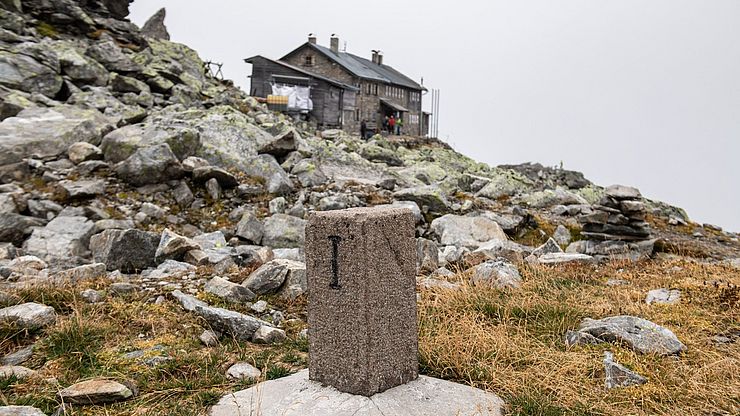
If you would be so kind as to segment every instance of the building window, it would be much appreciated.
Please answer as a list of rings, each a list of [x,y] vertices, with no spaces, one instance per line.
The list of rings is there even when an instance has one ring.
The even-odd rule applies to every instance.
[[[314,66],[314,58],[316,58],[312,55],[307,55],[306,57],[305,55],[304,65],[310,67]]]
[[[373,92],[376,97],[378,94],[378,86],[379,85],[375,84],[373,86]]]

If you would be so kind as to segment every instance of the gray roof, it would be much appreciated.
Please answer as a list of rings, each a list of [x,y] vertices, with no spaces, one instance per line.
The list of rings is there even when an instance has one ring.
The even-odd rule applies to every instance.
[[[283,66],[296,72],[301,73],[308,76],[313,78],[320,79],[341,88],[356,91],[360,90],[357,87],[342,83],[336,80],[314,73],[303,68],[298,67],[287,63],[286,62],[273,60],[260,55],[244,59],[245,63],[253,63],[254,60],[259,59],[263,59],[276,64]]]
[[[361,78],[373,80],[419,90],[425,90],[425,88],[419,84],[388,65],[381,65],[374,63],[370,60],[345,52],[334,53],[331,49],[315,44],[307,43],[295,50],[300,49],[308,45],[343,67],[353,74]],[[292,55],[294,51],[285,56]]]

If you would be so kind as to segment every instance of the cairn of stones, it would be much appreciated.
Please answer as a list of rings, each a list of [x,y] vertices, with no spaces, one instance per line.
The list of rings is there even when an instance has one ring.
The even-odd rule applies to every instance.
[[[651,236],[650,225],[645,221],[647,212],[645,205],[641,200],[641,193],[635,188],[619,185],[614,185],[607,188],[605,194],[597,204],[592,206],[593,212],[589,214],[580,216],[579,220],[583,225],[582,235],[592,240],[633,242],[649,240]]]

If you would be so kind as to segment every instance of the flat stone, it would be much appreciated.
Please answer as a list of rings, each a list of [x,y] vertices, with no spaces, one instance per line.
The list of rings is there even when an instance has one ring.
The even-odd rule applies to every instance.
[[[9,354],[5,355],[2,360],[2,365],[19,365],[27,361],[32,357],[34,349],[34,345],[30,345],[19,350]]]
[[[106,275],[106,265],[102,263],[95,263],[93,264],[85,265],[66,270],[58,273],[57,277],[73,282],[76,282],[82,280],[87,280]]]
[[[248,389],[224,396],[210,411],[209,416],[231,416],[239,414],[258,414],[265,416],[425,416],[433,415],[444,416],[503,416],[504,402],[494,394],[467,386],[423,376],[406,384],[400,385],[369,397],[344,393],[315,381],[310,381],[308,371],[304,370],[290,376],[265,382]]]
[[[475,284],[483,284],[493,286],[499,288],[510,288],[515,289],[521,287],[522,278],[516,266],[508,262],[499,260],[497,261],[489,260],[473,268],[472,271],[471,281]]]
[[[13,324],[24,329],[38,329],[53,324],[56,320],[56,314],[54,308],[36,303],[30,302],[22,304],[8,307],[0,309],[0,323],[7,324]]]
[[[440,237],[440,244],[445,245],[465,246],[472,249],[477,248],[487,242],[494,240],[506,241],[508,238],[499,224],[494,221],[484,217],[471,217],[448,214],[434,220],[431,224],[431,230]]]
[[[658,304],[671,305],[676,304],[680,302],[681,295],[680,291],[676,289],[672,289],[660,288],[648,292],[646,299],[646,304]]]
[[[233,283],[223,278],[216,276],[205,284],[204,291],[232,303],[245,303],[254,299],[255,295],[251,290],[244,286]]]
[[[207,347],[213,347],[218,345],[220,336],[217,332],[210,330],[206,330],[199,336],[199,340]]]
[[[264,220],[264,229],[263,233],[262,244],[268,246],[275,248],[292,248],[304,246],[305,234],[306,221],[299,218],[284,214],[276,214],[269,217]]]
[[[310,345],[311,357],[309,364],[312,379],[335,387],[342,391],[369,396],[415,379],[418,374],[415,281],[416,258],[415,221],[411,211],[400,208],[356,208],[354,209],[311,213],[306,231],[305,258],[309,285],[308,324],[311,329]]]
[[[244,362],[239,362],[229,367],[226,373],[227,377],[234,380],[248,380],[250,379],[255,380],[259,379],[261,375],[261,371],[257,368],[248,363]]]
[[[169,229],[165,229],[162,233],[160,241],[155,253],[155,261],[160,262],[166,260],[181,260],[187,252],[200,248],[200,246],[194,241],[186,237],[177,234]]]
[[[120,383],[110,380],[98,379],[94,379],[77,383],[62,390],[58,394],[59,399],[67,403],[87,405],[110,403],[124,401],[134,396],[133,392],[126,386]]]
[[[106,186],[107,184],[105,180],[84,180],[72,181],[67,180],[59,182],[59,185],[63,194],[66,199],[78,199],[91,198],[105,193]]]
[[[171,293],[171,296],[177,300],[183,308],[185,310],[189,312],[195,312],[197,306],[204,307],[208,307],[207,303],[198,299],[193,296],[185,294],[178,290],[176,290]]]
[[[195,305],[195,312],[202,317],[208,322],[212,329],[231,336],[240,341],[247,341],[251,340],[253,334],[263,325],[269,326],[268,323],[253,317],[225,309],[213,307]]]
[[[686,346],[680,342],[673,332],[666,328],[644,319],[632,316],[614,316],[598,320],[586,319],[580,325],[578,332],[589,334],[603,342],[618,343],[624,344],[636,351],[642,353],[652,353],[664,356],[678,354],[686,350]]]
[[[617,200],[630,200],[637,199],[641,198],[641,194],[637,188],[621,185],[610,185],[605,190],[605,194],[609,197],[613,198]]]
[[[40,410],[34,407],[28,406],[0,406],[0,416],[46,416],[46,414]]]
[[[287,339],[286,332],[280,329],[265,325],[258,328],[254,333],[252,337],[252,342],[260,344],[274,344],[282,342]]]
[[[551,253],[545,254],[537,258],[538,264],[551,265],[569,263],[584,263],[588,264],[593,263],[597,260],[592,257],[584,254],[576,253],[564,253],[561,252],[557,253]]]
[[[614,361],[613,353],[606,351],[604,354],[603,362],[605,370],[605,386],[607,390],[615,388],[625,387],[645,384],[648,380],[644,377],[630,370],[624,366]]]
[[[27,253],[49,261],[73,262],[75,258],[85,256],[88,252],[89,242],[95,231],[95,227],[93,222],[84,217],[64,217],[60,216],[48,223],[45,227],[34,230],[31,236],[24,246]]]

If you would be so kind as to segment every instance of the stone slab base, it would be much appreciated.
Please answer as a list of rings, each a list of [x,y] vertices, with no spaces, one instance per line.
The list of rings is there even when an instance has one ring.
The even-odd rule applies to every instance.
[[[447,381],[422,376],[411,382],[368,397],[343,393],[329,386],[324,386],[308,379],[308,370],[304,370],[290,376],[275,380],[264,382],[245,390],[224,396],[210,411],[211,416],[257,415],[264,416],[425,416],[502,416],[503,401],[497,396],[481,390]]]

